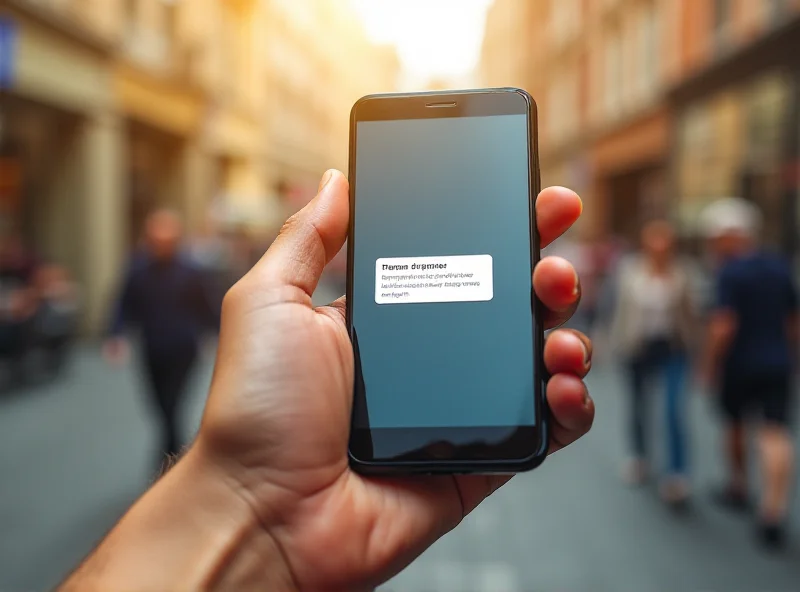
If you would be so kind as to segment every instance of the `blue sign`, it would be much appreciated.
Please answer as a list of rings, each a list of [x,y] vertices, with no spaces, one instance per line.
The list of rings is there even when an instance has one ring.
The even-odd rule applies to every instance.
[[[17,23],[9,17],[0,16],[0,89],[7,89],[11,87],[14,77],[16,49],[17,44],[18,30]]]

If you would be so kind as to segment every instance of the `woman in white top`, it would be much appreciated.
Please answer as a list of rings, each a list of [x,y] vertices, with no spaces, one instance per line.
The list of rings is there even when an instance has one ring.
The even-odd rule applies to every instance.
[[[694,322],[690,300],[690,273],[674,257],[674,231],[668,222],[656,221],[645,225],[641,233],[642,253],[621,264],[617,281],[615,313],[612,324],[612,339],[625,364],[630,381],[631,406],[630,423],[630,443],[632,458],[626,470],[628,480],[637,484],[645,480],[647,473],[647,410],[650,397],[649,387],[656,377],[665,385],[665,411],[667,426],[667,470],[662,486],[662,496],[670,504],[682,504],[688,497],[686,438],[684,411],[684,382]]]

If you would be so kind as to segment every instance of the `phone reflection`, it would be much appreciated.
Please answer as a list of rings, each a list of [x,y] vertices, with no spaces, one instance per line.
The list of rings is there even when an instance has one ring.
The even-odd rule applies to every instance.
[[[364,379],[357,332],[353,326],[352,338],[355,361],[353,424],[350,443],[351,452],[356,459],[363,462],[392,462],[397,463],[421,461],[434,463],[444,461],[473,461],[520,460],[529,456],[532,449],[531,443],[542,436],[536,425],[494,426],[482,427],[394,428],[370,428],[367,398],[367,386]]]

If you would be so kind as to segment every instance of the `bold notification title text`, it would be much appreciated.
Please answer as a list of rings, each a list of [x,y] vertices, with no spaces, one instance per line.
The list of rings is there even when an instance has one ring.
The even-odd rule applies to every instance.
[[[412,263],[410,267],[411,270],[418,270],[422,271],[436,269],[447,269],[447,263],[434,263],[430,264]],[[382,269],[386,271],[404,271],[409,270],[409,264],[401,265],[382,264]]]

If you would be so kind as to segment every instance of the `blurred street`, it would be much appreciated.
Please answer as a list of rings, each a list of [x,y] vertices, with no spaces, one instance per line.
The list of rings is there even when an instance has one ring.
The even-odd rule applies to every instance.
[[[598,407],[597,423],[589,437],[530,475],[519,478],[496,495],[404,573],[381,589],[389,592],[624,591],[748,591],[779,592],[796,590],[800,571],[800,526],[795,519],[792,542],[784,555],[766,556],[755,549],[748,520],[728,515],[708,502],[708,492],[720,476],[715,420],[706,401],[695,395],[692,405],[693,471],[699,476],[693,511],[683,518],[672,515],[657,500],[654,489],[629,490],[617,478],[622,452],[622,394],[615,371],[607,366],[597,368],[589,382]],[[44,590],[50,588],[85,555],[151,481],[154,433],[133,365],[117,370],[107,367],[94,347],[83,347],[60,384],[33,387],[0,400],[0,591]],[[210,375],[211,359],[207,356],[182,413],[185,434],[197,428]]]
[[[543,186],[562,185],[578,192],[584,205],[580,219],[547,253],[572,261],[581,281],[581,305],[570,327],[599,334],[589,381],[598,414],[592,433],[532,474],[517,478],[380,591],[385,592],[787,592],[800,590],[800,490],[792,473],[799,435],[787,402],[798,399],[789,375],[800,365],[797,283],[800,270],[800,0],[12,0],[0,3],[0,592],[51,590],[87,554],[155,478],[157,449],[176,450],[175,422],[187,442],[198,427],[211,374],[221,297],[271,245],[285,220],[311,200],[326,169],[349,170],[352,104],[364,94],[479,87],[521,87],[536,99],[536,160]],[[752,495],[766,490],[762,531],[780,547],[788,482],[793,485],[787,549],[770,555],[755,545],[753,517],[731,515],[711,501],[724,480],[728,459],[740,459],[739,418],[753,407],[769,413],[759,443],[765,459],[756,465],[756,441],[748,442]],[[684,493],[685,447],[691,476],[691,511],[676,515],[660,501],[656,482],[634,490],[620,478],[626,452],[668,458],[674,483],[660,492],[679,505]],[[688,431],[680,413],[688,359],[709,381],[724,369],[731,437],[722,451],[719,418],[711,402],[692,386]],[[320,306],[343,294],[347,275],[346,248],[330,262],[313,301]],[[145,365],[134,358],[119,366],[133,332],[153,347]],[[652,422],[627,435],[629,406],[641,420],[648,405]],[[644,384],[658,374],[671,388],[647,394]],[[740,499],[741,471],[733,470],[727,494]],[[491,200],[515,199],[511,186],[499,183]],[[175,414],[175,402],[190,374],[190,394]],[[630,378],[619,373],[614,355],[629,362]],[[160,404],[162,431],[146,388]],[[719,201],[740,204],[737,210],[712,209]],[[200,372],[189,374],[198,347]],[[766,466],[765,487],[756,481]],[[453,215],[466,213],[463,199]]]

